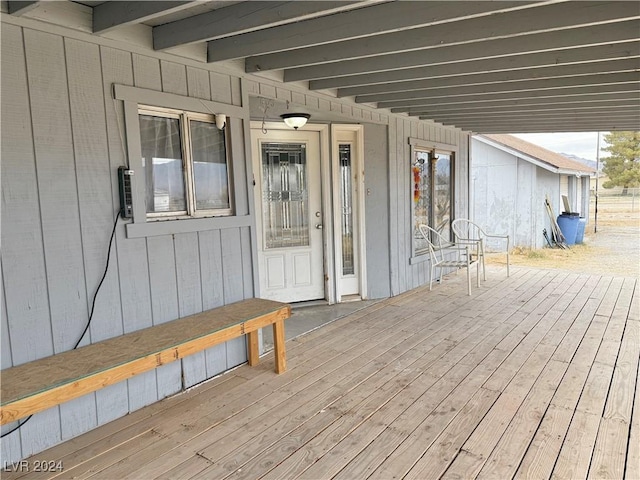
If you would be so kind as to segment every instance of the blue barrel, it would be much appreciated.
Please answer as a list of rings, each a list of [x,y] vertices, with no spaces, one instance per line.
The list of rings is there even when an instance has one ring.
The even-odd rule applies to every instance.
[[[586,224],[586,218],[582,217],[579,218],[579,219],[576,236],[576,244],[580,244],[583,243]]]
[[[571,214],[563,213],[557,217],[557,222],[560,229],[564,237],[567,244],[572,245],[576,243],[576,238],[578,227],[579,222],[579,218],[578,214],[573,215]]]

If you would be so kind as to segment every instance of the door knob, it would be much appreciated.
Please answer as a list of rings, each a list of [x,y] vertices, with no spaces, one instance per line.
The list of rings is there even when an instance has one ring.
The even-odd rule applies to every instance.
[[[321,224],[316,224],[315,227],[317,229],[322,229],[323,227],[323,225]]]

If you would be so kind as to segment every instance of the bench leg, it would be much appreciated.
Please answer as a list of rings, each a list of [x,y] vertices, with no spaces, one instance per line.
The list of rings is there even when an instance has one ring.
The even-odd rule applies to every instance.
[[[285,341],[284,324],[284,320],[280,319],[273,324],[273,329],[275,365],[275,372],[279,374],[284,372],[286,369],[286,360]]]
[[[256,366],[259,362],[259,339],[258,330],[255,330],[248,333],[248,346],[249,366]]]

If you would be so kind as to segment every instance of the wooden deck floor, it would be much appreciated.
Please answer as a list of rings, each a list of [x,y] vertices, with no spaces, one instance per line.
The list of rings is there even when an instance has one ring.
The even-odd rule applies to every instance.
[[[467,297],[463,284],[464,275],[450,276],[430,293],[424,287],[366,308],[287,344],[289,371],[275,376],[270,355],[257,367],[244,366],[185,393],[157,403],[31,458],[64,462],[58,478],[276,479],[281,478],[330,479],[572,478],[640,479],[640,441],[638,375],[640,348],[640,296],[638,280],[516,268],[507,280],[502,269],[489,271],[489,280]],[[5,473],[2,478],[19,478],[19,473]],[[27,478],[44,478],[56,475],[32,474]]]

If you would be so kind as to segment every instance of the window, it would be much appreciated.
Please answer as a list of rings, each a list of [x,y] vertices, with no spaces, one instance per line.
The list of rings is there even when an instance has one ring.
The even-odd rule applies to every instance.
[[[148,218],[202,217],[211,216],[231,215],[232,211],[230,202],[229,179],[225,132],[216,127],[214,116],[177,110],[141,107],[138,112],[140,127],[142,162],[145,188],[145,207]]]
[[[413,152],[412,165],[412,201],[414,244],[414,254],[421,254],[426,252],[428,247],[417,227],[421,224],[425,224],[435,229],[447,240],[452,239],[451,230],[453,192],[452,182],[453,174],[453,153],[415,148]]]

